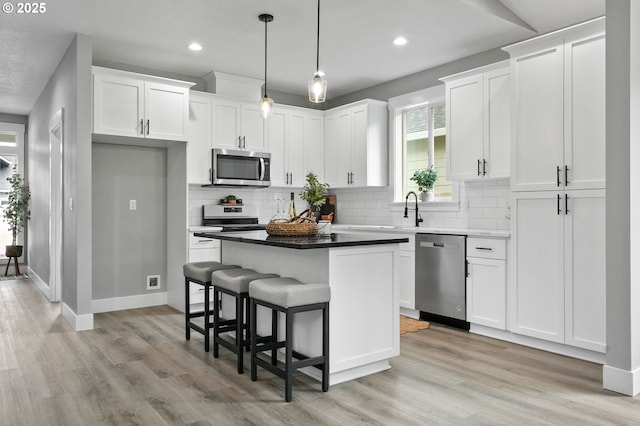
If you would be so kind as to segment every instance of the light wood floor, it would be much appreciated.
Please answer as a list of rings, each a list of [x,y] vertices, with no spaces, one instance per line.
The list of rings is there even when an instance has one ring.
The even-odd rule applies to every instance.
[[[401,355],[393,360],[391,370],[361,379],[331,387],[328,393],[321,393],[319,383],[301,374],[296,375],[292,403],[283,403],[283,382],[264,371],[259,371],[259,382],[251,382],[248,374],[237,375],[232,356],[222,348],[219,360],[203,351],[201,335],[195,335],[190,342],[184,341],[183,316],[167,306],[95,315],[95,330],[75,333],[59,316],[60,304],[49,304],[31,281],[0,281],[0,425],[213,425],[420,424],[495,424],[516,425],[539,424],[577,425],[596,424],[640,424],[640,399],[622,396],[601,389],[601,366],[433,325],[427,330],[401,336]]]

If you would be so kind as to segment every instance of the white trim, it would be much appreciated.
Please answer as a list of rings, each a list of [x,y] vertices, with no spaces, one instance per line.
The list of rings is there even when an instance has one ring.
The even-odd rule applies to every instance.
[[[94,299],[92,302],[92,309],[94,313],[109,312],[130,309],[142,308],[147,307],[165,305],[167,304],[167,292],[157,292],[152,294],[128,296],[103,299]]]
[[[50,289],[49,285],[45,282],[28,266],[27,267],[27,274],[29,277],[36,285],[45,296],[49,299],[50,299]]]
[[[603,365],[603,388],[626,395],[635,396],[640,393],[640,368],[633,371],[624,370],[607,365]]]
[[[79,331],[92,330],[94,327],[94,318],[93,314],[77,315],[67,304],[63,302],[62,305],[62,315],[66,322],[67,321],[75,331]]]
[[[472,333],[509,342],[550,352],[570,357],[584,360],[604,365],[606,356],[605,354],[571,346],[562,344],[539,339],[489,327],[476,324],[471,324],[469,332]]]

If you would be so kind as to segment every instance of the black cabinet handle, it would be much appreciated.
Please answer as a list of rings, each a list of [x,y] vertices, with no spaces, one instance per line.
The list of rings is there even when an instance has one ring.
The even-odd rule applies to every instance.
[[[564,166],[565,183],[565,187],[567,186],[569,182],[568,179],[568,171],[569,169],[567,165]]]
[[[561,211],[560,206],[560,198],[561,198],[559,194],[557,194],[557,215],[560,215]]]
[[[140,121],[140,134],[143,135],[144,135],[144,121],[142,118]]]
[[[146,134],[149,135],[150,133],[150,121],[148,118],[146,125],[147,131],[146,129]]]
[[[569,195],[565,194],[565,214],[566,216],[569,212],[568,207],[568,196]]]
[[[483,159],[483,176],[487,174],[486,167],[487,163],[486,159]]]
[[[557,180],[557,187],[560,187],[560,173],[561,171],[560,166],[557,166],[556,174]]]
[[[476,251],[477,250],[492,251],[492,248],[490,247],[475,247]]]
[[[481,162],[479,158],[477,161],[477,175],[480,176],[480,168]]]

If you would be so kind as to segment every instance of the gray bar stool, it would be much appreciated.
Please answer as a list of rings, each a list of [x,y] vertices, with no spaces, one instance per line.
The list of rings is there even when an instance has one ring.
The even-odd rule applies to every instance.
[[[210,337],[210,329],[212,328],[211,317],[213,313],[210,308],[210,294],[209,290],[211,286],[211,274],[215,271],[236,268],[240,267],[236,265],[227,265],[214,261],[207,261],[203,262],[197,262],[187,263],[183,265],[183,273],[185,277],[185,324],[186,340],[190,340],[190,330],[192,329],[204,335],[205,339],[204,344],[205,351],[209,353]],[[200,312],[191,312],[190,305],[190,282],[204,286],[204,294],[205,298],[204,305],[204,311]],[[204,317],[204,328],[191,321],[191,318]],[[214,305],[214,313],[218,307]]]
[[[285,401],[292,401],[292,377],[295,370],[309,366],[316,366],[322,370],[322,391],[327,393],[329,385],[329,313],[330,287],[327,283],[303,284],[292,278],[283,278],[262,279],[254,281],[249,285],[250,307],[251,363],[251,381],[257,381],[257,369],[258,365],[285,379]],[[322,340],[322,356],[309,357],[293,350],[293,325],[294,313],[322,310],[323,319]],[[256,310],[257,304],[272,309],[272,333],[268,340],[263,343],[258,341],[257,333]],[[278,341],[277,312],[283,312],[286,317],[285,341]],[[276,350],[285,347],[285,356],[284,369],[277,367]],[[265,351],[271,351],[271,360],[266,360],[257,355]]]
[[[219,344],[237,354],[237,372],[242,375],[244,369],[243,358],[243,349],[249,350],[249,308],[248,303],[250,282],[254,280],[278,277],[277,274],[257,272],[251,269],[240,268],[214,271],[211,275],[211,281],[214,292],[214,301],[217,307],[221,292],[235,298],[235,320],[226,320],[220,317],[219,309],[214,310],[213,341],[213,354],[216,359],[219,355]],[[235,339],[230,341],[220,334],[235,332]]]

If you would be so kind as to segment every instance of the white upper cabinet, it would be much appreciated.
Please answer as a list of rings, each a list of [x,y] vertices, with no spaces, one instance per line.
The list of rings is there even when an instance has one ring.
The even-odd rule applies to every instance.
[[[443,78],[446,89],[447,157],[447,177],[453,180],[476,180],[480,179],[509,177],[510,145],[510,113],[511,109],[510,74],[507,60],[496,64]]]
[[[184,82],[156,77],[98,67],[93,67],[93,97],[94,101],[93,118],[93,133],[96,134],[183,141],[187,141],[189,88],[193,83]]]
[[[271,154],[271,178],[272,186],[287,186],[300,187],[304,186],[306,174],[310,171],[314,172],[322,182],[324,178],[323,119],[323,112],[293,107],[274,105],[273,116],[267,121],[267,138],[268,150]]]
[[[217,148],[236,149],[261,152],[264,152],[266,147],[264,133],[265,121],[260,114],[258,103],[254,103],[220,96],[214,96],[212,103],[212,118],[213,140],[212,147]]]
[[[211,121],[212,101],[211,96],[192,91],[190,95],[189,108],[189,129],[187,149],[187,173],[188,183],[195,184],[207,184],[211,183],[211,151],[212,129]]]
[[[605,49],[604,19],[600,19],[504,48],[511,54],[511,69],[514,86],[515,113],[513,130],[512,171],[511,188],[516,191],[571,189],[592,189],[605,187]]]
[[[325,180],[333,188],[377,186],[387,186],[388,150],[388,140],[387,127],[388,115],[386,102],[370,100],[364,100],[329,110],[325,111]]]

